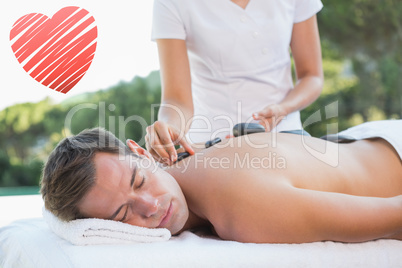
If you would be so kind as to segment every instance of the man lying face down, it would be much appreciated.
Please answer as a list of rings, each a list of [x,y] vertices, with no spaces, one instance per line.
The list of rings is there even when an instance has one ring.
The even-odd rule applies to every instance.
[[[134,225],[151,228],[168,228],[173,235],[194,227],[210,226],[221,239],[259,243],[298,243],[327,240],[349,242],[359,242],[382,238],[402,239],[402,169],[400,157],[391,145],[382,138],[355,141],[347,144],[337,144],[315,138],[289,134],[260,133],[227,140],[207,149],[201,149],[193,155],[164,170],[157,167],[149,153],[132,141],[128,142],[130,150],[110,132],[96,128],[62,140],[50,155],[43,172],[41,191],[47,209],[64,221],[80,218],[95,218],[115,220]],[[310,148],[324,148],[337,154],[314,156],[304,148],[307,142]],[[340,159],[336,166],[327,164],[333,158]]]

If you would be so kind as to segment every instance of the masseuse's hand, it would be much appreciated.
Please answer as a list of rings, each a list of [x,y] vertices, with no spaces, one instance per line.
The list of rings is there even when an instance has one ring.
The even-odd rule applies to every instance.
[[[146,143],[146,147],[156,161],[168,165],[172,165],[177,159],[177,152],[174,146],[180,144],[184,149],[186,151],[192,155],[194,154],[194,151],[190,145],[185,138],[184,133],[182,133],[174,127],[162,121],[157,121],[150,126],[146,127],[146,134],[145,139]]]
[[[254,120],[259,120],[259,124],[260,124],[265,127],[266,131],[270,131],[279,124],[284,117],[289,113],[287,111],[282,105],[278,104],[274,104],[266,107],[260,111],[253,113],[253,116]]]

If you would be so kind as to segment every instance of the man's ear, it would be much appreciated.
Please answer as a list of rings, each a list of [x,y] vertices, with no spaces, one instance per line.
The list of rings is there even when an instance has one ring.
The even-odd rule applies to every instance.
[[[153,158],[151,154],[145,149],[140,146],[134,141],[130,139],[127,139],[126,142],[127,145],[132,152],[138,155],[147,157],[148,158],[153,160]]]

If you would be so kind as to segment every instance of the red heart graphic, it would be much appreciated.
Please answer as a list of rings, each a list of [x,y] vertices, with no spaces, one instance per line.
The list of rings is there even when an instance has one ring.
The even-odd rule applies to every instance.
[[[88,11],[79,7],[70,6],[60,9],[50,20],[46,15],[35,13],[28,14],[22,17],[15,22],[10,32],[10,36],[11,46],[15,56],[26,72],[33,78],[40,83],[62,93],[66,93],[74,87],[85,74],[92,62],[96,49],[97,29],[94,18],[90,16]]]

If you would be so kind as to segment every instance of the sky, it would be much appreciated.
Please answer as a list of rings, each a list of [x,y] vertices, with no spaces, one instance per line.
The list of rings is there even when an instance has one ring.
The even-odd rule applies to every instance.
[[[1,83],[0,90],[0,110],[13,104],[29,102],[37,102],[47,97],[52,98],[56,103],[75,95],[107,88],[122,81],[130,81],[136,76],[146,77],[151,71],[159,69],[157,50],[156,44],[150,40],[152,23],[152,0],[124,0],[104,1],[82,0],[25,0],[11,1],[0,0],[0,79]],[[55,91],[39,83],[28,75],[17,60],[11,48],[10,32],[15,22],[21,17],[30,13],[41,13],[51,18],[57,11],[68,6],[77,6],[85,9],[94,17],[98,32],[96,52],[91,65],[83,78],[66,94]]]

